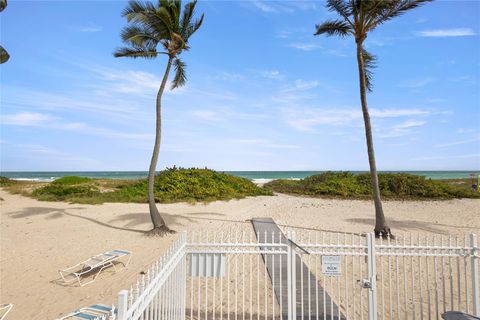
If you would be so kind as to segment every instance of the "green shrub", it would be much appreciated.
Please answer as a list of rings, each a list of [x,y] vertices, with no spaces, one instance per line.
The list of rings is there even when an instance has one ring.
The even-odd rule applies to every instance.
[[[66,176],[57,179],[52,182],[52,184],[59,185],[72,185],[90,182],[94,181],[93,180],[93,179],[85,177],[73,176]]]
[[[15,184],[16,182],[16,181],[6,177],[0,176],[0,187],[10,186]]]
[[[31,193],[34,197],[41,200],[58,201],[70,200],[74,197],[93,197],[100,192],[93,179],[74,176],[67,176],[55,180],[52,182],[42,187],[36,189]]]
[[[257,186],[249,180],[206,169],[184,169],[172,168],[163,171],[155,177],[155,186],[154,193],[156,202],[166,203],[179,202],[206,202],[220,200],[240,199],[248,196],[271,195],[271,191]],[[32,196],[38,199],[54,201],[67,201],[81,203],[90,203],[95,204],[107,202],[132,202],[143,203],[147,202],[147,180],[145,179],[130,182],[111,180],[107,182],[78,177],[62,177],[43,187],[37,189],[32,192]],[[108,185],[108,190],[103,190],[102,185]]]
[[[355,175],[348,172],[328,172],[308,177],[299,181],[283,180],[275,180],[265,185],[266,188],[277,192],[304,195],[363,199],[372,198],[371,182],[370,175],[367,173]],[[480,194],[472,191],[464,187],[436,180],[432,180],[421,176],[400,173],[392,174],[384,173],[379,175],[379,186],[382,197],[386,199],[441,199],[464,198],[480,198]]]
[[[226,200],[243,198],[247,196],[270,195],[271,192],[257,186],[249,180],[207,169],[195,169],[197,168],[183,169],[171,168],[161,172],[161,173],[155,177],[155,185],[154,194],[157,202],[166,203],[183,201],[190,202],[195,202],[199,201],[204,202],[219,200]],[[116,191],[124,197],[142,199],[143,203],[147,201],[147,180],[142,180],[136,184],[123,187]]]

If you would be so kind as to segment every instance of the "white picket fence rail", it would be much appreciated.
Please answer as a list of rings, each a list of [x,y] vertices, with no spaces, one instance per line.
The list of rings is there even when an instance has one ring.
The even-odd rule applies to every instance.
[[[185,319],[186,262],[186,233],[181,233],[177,241],[168,248],[166,253],[159,259],[155,261],[130,290],[123,290],[118,293],[117,319],[127,320],[140,319],[169,319],[174,320]]]
[[[435,235],[419,236],[403,235],[394,240],[378,240],[371,233],[367,235],[335,233],[286,231],[287,240],[280,234],[256,234],[250,231],[236,231],[229,232],[180,234],[177,240],[158,261],[153,264],[131,289],[121,291],[118,296],[118,320],[157,319],[167,320],[204,319],[289,319],[362,319],[374,320],[381,319],[441,319],[442,312],[456,310],[480,316],[479,249],[476,235],[472,234],[464,237]]]

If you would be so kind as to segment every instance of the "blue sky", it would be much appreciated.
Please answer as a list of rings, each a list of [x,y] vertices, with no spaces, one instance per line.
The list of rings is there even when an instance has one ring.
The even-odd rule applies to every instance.
[[[358,79],[353,38],[339,39],[313,36],[315,24],[336,16],[324,9],[322,2],[282,1],[203,1],[198,4],[199,12],[205,12],[204,26],[191,38],[191,51],[182,55],[187,64],[188,82],[184,88],[166,92],[163,105],[163,132],[159,168],[171,165],[205,167],[222,170],[368,170],[362,115],[359,104]],[[112,53],[121,43],[119,34],[126,22],[120,14],[127,1],[12,1],[1,15],[1,43],[10,53],[11,59],[1,67],[1,171],[134,170],[147,170],[154,139],[154,109],[155,97],[166,62],[164,58],[149,61],[113,58]],[[480,168],[480,1],[435,1],[381,26],[367,38],[366,45],[379,59],[375,73],[374,90],[368,97],[374,130],[377,165],[380,170],[447,170]]]

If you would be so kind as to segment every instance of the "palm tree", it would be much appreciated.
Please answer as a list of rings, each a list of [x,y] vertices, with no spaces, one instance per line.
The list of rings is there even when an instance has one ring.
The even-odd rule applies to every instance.
[[[148,197],[150,216],[154,227],[149,233],[153,235],[163,235],[172,231],[167,226],[156,206],[154,195],[154,180],[160,147],[161,135],[161,100],[167,81],[172,64],[175,70],[175,74],[171,84],[172,89],[183,86],[186,82],[185,63],[178,58],[182,52],[189,50],[188,40],[200,27],[203,21],[204,15],[194,21],[195,1],[189,2],[184,7],[182,12],[180,0],[160,0],[155,4],[135,0],[131,0],[121,15],[127,18],[129,25],[124,28],[121,34],[122,39],[126,46],[118,49],[114,52],[114,57],[124,57],[153,59],[160,55],[166,55],[168,59],[164,75],[156,97],[156,131],[155,142],[148,175]]]
[[[8,61],[10,57],[7,51],[1,46],[0,47],[0,64],[2,64]],[[7,6],[7,0],[0,0],[0,12],[2,12]]]
[[[356,43],[356,55],[358,67],[360,90],[360,96],[364,122],[373,194],[376,220],[374,229],[376,237],[392,237],[391,231],[386,221],[382,206],[373,143],[372,131],[366,96],[366,92],[372,90],[372,68],[375,68],[376,57],[365,50],[363,46],[365,40],[369,32],[373,30],[378,26],[394,18],[431,0],[327,0],[326,6],[328,10],[339,14],[341,18],[326,21],[316,26],[316,31],[314,35],[338,36],[342,37],[353,36]]]

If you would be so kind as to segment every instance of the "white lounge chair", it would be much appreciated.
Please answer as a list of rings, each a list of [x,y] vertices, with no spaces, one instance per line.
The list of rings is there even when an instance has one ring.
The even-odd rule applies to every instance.
[[[5,319],[6,315],[10,312],[13,307],[13,304],[1,304],[0,307],[0,320],[1,320]]]
[[[88,307],[81,308],[57,320],[72,320],[76,319],[91,320],[114,320],[116,315],[115,312],[115,307],[113,306],[110,307],[105,305],[100,304],[96,304]]]
[[[117,270],[115,266],[115,262],[121,263],[126,267],[130,261],[131,257],[131,252],[126,250],[115,249],[92,257],[71,267],[59,271],[59,272],[63,280],[66,284],[76,281],[78,281],[79,286],[83,286],[94,281],[98,276],[105,268],[112,267],[116,274]],[[92,280],[82,283],[81,280],[82,276],[95,273]],[[127,257],[128,255],[128,260],[125,262],[121,262],[122,258]]]

